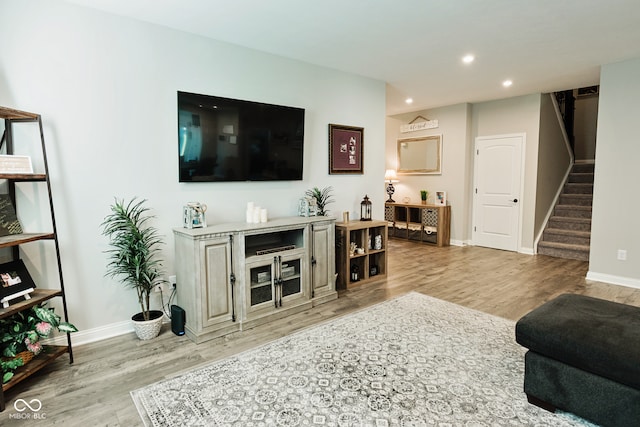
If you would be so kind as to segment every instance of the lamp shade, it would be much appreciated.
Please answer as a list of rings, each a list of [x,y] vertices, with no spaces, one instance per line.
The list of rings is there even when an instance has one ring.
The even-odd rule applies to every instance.
[[[390,169],[389,169],[385,171],[385,181],[397,181],[397,175],[396,170]]]

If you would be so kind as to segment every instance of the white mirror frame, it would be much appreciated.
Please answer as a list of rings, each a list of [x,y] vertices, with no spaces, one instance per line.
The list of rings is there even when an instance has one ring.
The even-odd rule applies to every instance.
[[[442,135],[429,136],[398,139],[397,144],[397,157],[398,163],[397,174],[414,174],[418,175],[429,174],[441,174],[442,154]]]

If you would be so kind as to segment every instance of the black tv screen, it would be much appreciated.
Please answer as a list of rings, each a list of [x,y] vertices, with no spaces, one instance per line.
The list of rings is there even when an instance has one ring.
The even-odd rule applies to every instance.
[[[179,179],[180,182],[266,181],[281,180],[301,180],[303,171],[303,150],[305,110],[301,108],[284,106],[183,92],[178,92]]]

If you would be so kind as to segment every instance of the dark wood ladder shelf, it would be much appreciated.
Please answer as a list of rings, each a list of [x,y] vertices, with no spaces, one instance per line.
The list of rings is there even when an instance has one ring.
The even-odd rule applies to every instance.
[[[6,318],[45,302],[53,298],[61,298],[63,313],[61,317],[68,323],[68,316],[58,239],[47,159],[41,115],[5,107],[0,107],[0,119],[4,119],[4,129],[0,143],[0,148],[6,149],[6,155],[14,155],[13,124],[18,123],[32,123],[38,126],[42,153],[42,163],[44,167],[44,173],[18,173],[13,171],[0,173],[0,181],[6,181],[9,195],[12,204],[18,212],[18,204],[16,198],[16,187],[24,183],[42,183],[47,187],[49,203],[47,207],[41,207],[42,211],[49,211],[51,218],[51,231],[39,232],[26,232],[4,236],[0,236],[0,248],[11,248],[13,259],[19,259],[21,254],[20,246],[26,244],[39,241],[53,241],[56,255],[59,285],[58,287],[52,277],[47,278],[48,283],[34,289],[29,295],[29,300],[23,296],[13,299],[7,308],[0,308],[0,319]],[[26,364],[16,370],[11,380],[2,386],[0,390],[0,412],[5,409],[5,392],[48,365],[63,354],[68,353],[70,363],[74,362],[70,334],[66,333],[67,345],[45,346],[43,352],[36,356]],[[33,148],[28,152],[37,153]],[[50,250],[48,246],[42,250]]]

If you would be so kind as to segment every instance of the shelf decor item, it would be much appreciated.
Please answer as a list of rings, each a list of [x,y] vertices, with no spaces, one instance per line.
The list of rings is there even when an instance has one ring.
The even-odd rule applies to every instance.
[[[367,195],[366,194],[363,200],[360,205],[361,205],[361,221],[368,221],[372,220],[372,204]]]
[[[0,173],[9,174],[29,174],[33,173],[33,169],[31,159],[29,156],[19,155],[0,155]]]
[[[446,191],[436,191],[435,204],[441,206],[446,206],[447,204],[447,195]]]
[[[189,202],[183,208],[183,226],[189,229],[206,227],[205,213],[207,209],[207,205],[196,202]]]
[[[308,217],[317,216],[317,205],[314,198],[306,196],[299,199],[298,206],[298,215],[302,217]]]
[[[30,299],[29,294],[37,287],[28,272],[24,263],[20,258],[0,265],[0,301],[5,309],[8,307],[11,300],[22,296],[26,299]]]
[[[23,231],[19,221],[16,215],[15,209],[11,200],[9,194],[0,194],[0,236],[4,236],[16,234],[21,234]]]
[[[329,124],[329,174],[363,174],[363,135],[364,129],[360,127],[347,126],[334,124]]]
[[[150,293],[155,287],[164,283],[162,263],[160,259],[160,245],[164,244],[156,228],[147,223],[154,217],[148,214],[149,209],[144,206],[146,199],[139,200],[135,197],[127,203],[116,198],[114,203],[111,207],[111,214],[107,215],[101,225],[103,230],[102,234],[109,237],[112,249],[106,251],[109,260],[105,276],[122,279],[124,286],[136,290],[141,312],[131,317],[139,339],[145,340],[153,338],[159,334],[162,324],[163,312],[158,310],[150,310]],[[150,327],[148,321],[153,321]]]

